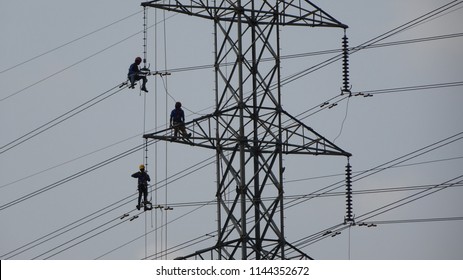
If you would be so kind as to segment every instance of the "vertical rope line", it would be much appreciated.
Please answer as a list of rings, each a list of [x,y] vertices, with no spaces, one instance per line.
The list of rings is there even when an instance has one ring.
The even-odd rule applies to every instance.
[[[147,9],[148,8],[144,7],[143,14],[143,58],[144,68],[147,68],[147,13]],[[147,100],[147,96],[145,92],[144,96],[144,100],[143,121],[143,135],[147,134],[146,133],[146,122]],[[144,235],[145,249],[145,260],[147,257],[148,253],[148,249],[147,226],[147,214],[145,210],[145,231]],[[145,170],[149,171],[148,170],[148,150],[147,139],[144,139],[144,145],[145,143],[144,152],[144,156],[143,161],[145,166]],[[148,188],[147,192],[150,193],[150,184],[146,187]],[[146,207],[146,204],[143,205]]]
[[[158,29],[157,22],[158,22],[157,9],[154,9],[154,17],[156,25],[154,31],[154,44],[155,52],[154,50],[155,62],[155,69],[158,69],[158,57],[157,38],[158,32],[157,34]],[[154,174],[156,179],[155,180],[156,184],[155,185],[155,201],[154,205],[157,206],[158,204],[157,177],[158,179],[158,143],[156,142],[154,147],[155,157],[155,169]],[[157,208],[153,208],[156,210],[154,214],[155,226],[154,224],[155,232],[155,236],[154,247],[156,259],[158,259],[158,213]],[[155,75],[155,82],[154,99],[155,113],[154,120],[155,118],[155,123],[154,127],[157,128],[158,126],[158,121],[157,117],[158,107],[157,99],[158,93],[158,82],[157,75]]]
[[[143,15],[143,35],[144,33],[143,40],[143,58],[144,68],[147,68],[147,23],[148,25],[147,18],[147,10],[146,6],[144,6]]]
[[[351,230],[352,226],[350,224],[348,231],[348,260],[351,260]]]
[[[164,245],[163,247],[163,237],[164,231],[161,229],[160,237],[161,241],[160,251],[161,253],[164,252],[163,249]],[[164,214],[165,213],[161,210],[161,225],[162,223]],[[162,255],[160,257],[162,260]],[[163,208],[159,208],[161,209]]]
[[[167,63],[167,30],[166,23],[166,12],[164,9],[163,14],[163,25],[164,31],[163,29],[164,43],[164,68],[168,70]],[[167,77],[166,75],[165,82],[165,98],[166,120],[166,128],[170,127],[169,126],[169,122],[168,99],[168,86]],[[167,212],[166,211],[165,220],[165,247],[167,251],[167,244],[168,236],[167,238],[168,230]],[[166,149],[165,164],[166,167],[165,172],[165,176],[167,179],[168,173],[168,149],[167,140],[165,144],[166,145]],[[165,190],[165,205],[166,209],[168,207],[167,202],[168,204],[168,183],[166,179]],[[166,253],[165,258],[167,261],[167,255]]]
[[[148,143],[147,145],[148,140],[146,139],[144,139],[144,143],[143,158],[143,162],[145,166],[146,170],[148,170]],[[144,98],[144,102],[143,121],[143,135],[147,134],[146,133],[146,116],[147,98],[145,93]]]
[[[148,253],[148,246],[147,229],[147,215],[146,211],[144,211],[145,213],[145,232],[144,236],[145,242],[145,259],[147,259]]]

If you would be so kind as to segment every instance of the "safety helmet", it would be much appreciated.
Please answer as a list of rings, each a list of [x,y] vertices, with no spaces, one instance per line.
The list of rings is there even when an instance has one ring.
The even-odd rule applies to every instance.
[[[146,169],[145,168],[144,164],[140,164],[142,165],[139,165],[139,169],[142,170]]]
[[[136,57],[135,60],[135,62],[141,62],[142,61],[141,57]]]
[[[175,107],[176,108],[180,108],[182,106],[181,102],[176,102]]]

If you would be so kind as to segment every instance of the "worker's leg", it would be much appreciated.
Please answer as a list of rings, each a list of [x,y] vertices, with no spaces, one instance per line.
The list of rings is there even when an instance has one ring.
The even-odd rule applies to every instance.
[[[142,191],[140,186],[138,186],[138,194],[139,192],[138,198],[138,202],[137,206],[136,206],[138,210],[139,210],[141,206],[139,205],[141,205]]]
[[[173,124],[174,134],[174,139],[176,139],[178,135],[179,128],[177,124],[175,123]]]
[[[180,127],[183,137],[188,138],[192,135],[191,134],[186,132],[185,126],[182,124]]]
[[[148,193],[147,186],[145,186],[143,187],[143,191],[144,203],[146,204],[148,201],[147,197]]]
[[[144,76],[141,77],[142,81],[142,87],[141,89],[146,92],[148,92],[148,90],[146,88],[147,78]]]

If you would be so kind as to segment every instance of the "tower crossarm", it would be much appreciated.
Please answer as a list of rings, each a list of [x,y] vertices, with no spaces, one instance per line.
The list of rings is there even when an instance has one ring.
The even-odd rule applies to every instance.
[[[233,113],[238,109],[235,107],[229,109],[200,117],[189,122],[185,123],[186,131],[191,134],[191,137],[173,137],[173,129],[169,128],[152,133],[146,134],[142,137],[147,138],[160,140],[217,150],[230,151],[235,151],[240,143],[245,143],[245,151],[251,153],[256,153],[256,148],[253,144],[252,136],[253,130],[251,129],[252,121],[256,118],[250,114],[244,116],[245,122],[244,122],[247,133],[244,138],[240,137],[238,132],[235,127],[236,117]],[[282,113],[284,126],[281,129],[281,140],[279,137],[279,128],[272,120],[278,110],[268,108],[262,111],[261,117],[258,118],[259,143],[257,153],[272,153],[277,149],[281,149],[282,153],[289,154],[324,155],[351,156],[351,154],[345,151],[321,135],[311,128],[284,111]],[[219,141],[217,138],[216,129],[218,123],[220,130]]]
[[[167,1],[161,0],[142,2],[141,5],[145,7],[152,7],[183,14],[214,20],[234,22],[237,21],[236,13],[241,13],[251,23],[260,25],[261,24],[265,25],[273,22],[275,17],[279,17],[278,25],[283,25],[320,27],[332,27],[347,28],[347,25],[340,22],[311,2],[306,0],[286,0],[268,1],[264,0],[248,1],[218,1],[218,2],[203,0],[171,0]],[[242,6],[237,6],[239,2]]]

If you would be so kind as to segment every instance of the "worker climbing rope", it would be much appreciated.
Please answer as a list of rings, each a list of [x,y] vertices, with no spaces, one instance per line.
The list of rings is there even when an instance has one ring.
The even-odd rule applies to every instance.
[[[142,85],[141,90],[147,92],[148,92],[147,88],[146,87],[147,80],[146,76],[149,74],[149,70],[148,72],[142,72],[139,68],[139,66],[142,61],[141,57],[136,57],[134,63],[131,64],[129,68],[128,74],[128,78],[130,82],[130,84],[129,88],[134,88],[136,80],[137,81],[142,80]]]
[[[144,210],[151,210],[151,202],[149,202],[147,198],[148,194],[148,182],[150,181],[150,177],[145,170],[145,167],[142,163],[139,167],[139,171],[131,175],[131,177],[139,179],[138,180],[138,193],[139,191],[138,199],[138,203],[136,207],[139,211],[141,207],[141,200],[143,194],[143,202]]]

